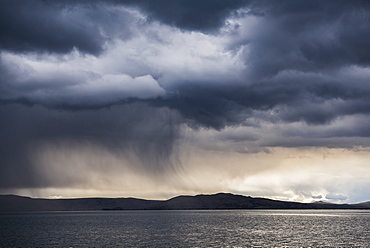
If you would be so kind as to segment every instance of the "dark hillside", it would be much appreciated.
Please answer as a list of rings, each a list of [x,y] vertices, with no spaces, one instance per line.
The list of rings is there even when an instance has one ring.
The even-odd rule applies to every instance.
[[[304,203],[280,201],[263,198],[253,198],[248,196],[236,195],[228,193],[220,193],[212,195],[178,196],[165,201],[153,200],[148,200],[132,198],[89,198],[67,199],[42,199],[10,195],[0,195],[0,212],[16,212],[39,211],[83,211],[106,210],[184,210],[207,209],[370,209],[370,202],[366,202],[358,204],[335,204],[319,202],[317,203]]]

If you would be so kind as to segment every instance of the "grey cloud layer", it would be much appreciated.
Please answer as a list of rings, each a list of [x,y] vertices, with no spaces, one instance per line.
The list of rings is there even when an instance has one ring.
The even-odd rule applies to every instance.
[[[43,187],[53,184],[35,166],[27,154],[32,144],[62,140],[81,142],[88,141],[130,158],[152,173],[173,168],[176,141],[181,137],[180,130],[183,123],[193,128],[222,130],[226,128],[244,126],[248,131],[222,133],[216,136],[212,149],[230,149],[241,153],[268,152],[271,146],[299,147],[306,146],[346,147],[370,145],[366,139],[369,135],[368,123],[370,100],[370,7],[367,1],[250,1],[186,0],[164,1],[160,0],[118,1],[10,1],[0,1],[0,113],[2,142],[0,153],[1,187]]]
[[[150,25],[151,19],[137,17],[141,11],[155,20],[189,31],[220,30],[212,35],[228,40],[221,45],[224,52],[239,53],[235,58],[246,66],[240,71],[238,79],[226,78],[222,79],[208,78],[205,73],[199,77],[185,75],[186,71],[180,69],[177,75],[170,77],[171,83],[163,83],[170,72],[163,66],[156,68],[146,62],[145,54],[138,54],[144,62],[136,65],[136,70],[141,69],[141,75],[133,75],[132,70],[123,74],[134,81],[137,76],[149,75],[155,78],[168,96],[158,100],[158,105],[168,105],[178,110],[186,117],[207,126],[218,128],[242,123],[252,110],[264,110],[275,109],[279,118],[284,121],[303,121],[316,124],[327,123],[339,116],[356,113],[367,113],[369,90],[368,82],[370,56],[368,47],[370,43],[369,5],[361,1],[346,2],[312,1],[285,1],[277,3],[273,1],[248,2],[242,1],[171,1],[169,5],[159,1],[111,1],[79,2],[63,1],[58,3],[38,1],[3,1],[1,47],[4,51],[68,53],[74,48],[83,53],[98,54],[109,48],[117,40],[129,40],[137,36],[144,26]],[[2,57],[2,83],[3,99],[15,91],[26,91],[15,98],[22,98],[32,102],[45,104],[40,95],[27,95],[28,86],[6,86],[8,82],[24,79],[23,83],[41,89],[45,87],[57,87],[92,80],[98,85],[110,84],[101,78],[113,76],[99,75],[101,79],[95,79],[93,75],[87,76],[87,69],[81,68],[76,72],[65,70],[45,77],[34,75],[32,69],[21,68],[24,72],[20,74],[19,65],[11,67]],[[154,89],[149,93],[120,93],[116,95],[102,86],[101,96],[110,99],[109,104],[131,97],[145,98],[163,96],[162,88]],[[81,86],[74,89],[72,93],[60,91],[54,98],[60,98],[59,106],[73,102],[67,95],[92,90]],[[99,101],[100,97],[93,95],[92,103],[97,98],[95,106],[105,105],[108,101]],[[157,46],[166,46],[166,37],[157,37]],[[138,7],[139,13],[134,12],[123,8]],[[149,86],[144,84],[136,90],[143,91]],[[147,42],[156,37],[146,33]],[[115,87],[125,80],[117,77]],[[208,63],[202,57],[200,63]],[[178,51],[174,50],[174,60]],[[168,67],[173,62],[169,58]]]

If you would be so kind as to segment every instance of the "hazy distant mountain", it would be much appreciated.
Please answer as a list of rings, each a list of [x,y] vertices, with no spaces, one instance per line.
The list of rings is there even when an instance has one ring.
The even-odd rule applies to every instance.
[[[185,210],[192,209],[306,209],[339,208],[352,208],[352,206],[347,204],[343,204],[319,203],[306,203],[290,202],[274,200],[263,198],[254,198],[246,196],[230,194],[231,193],[217,193],[219,194],[209,195],[185,196],[178,196],[162,202],[152,207],[151,209],[166,209],[170,210],[181,209]]]
[[[155,209],[242,209],[265,208],[306,208],[306,205],[301,203],[287,202],[273,200],[262,198],[255,198],[238,195],[229,194],[225,193],[218,193],[220,194],[210,195],[184,196],[178,196],[158,204],[152,208]]]
[[[370,210],[370,201],[365,202],[356,204],[354,204],[352,206],[360,208],[369,208]]]
[[[161,201],[139,199],[133,198],[88,198],[66,199],[41,199],[11,195],[0,195],[0,212],[9,212],[32,211],[78,211],[101,210],[107,209],[108,210],[114,209],[121,210],[135,210],[148,208],[150,206],[160,203]]]
[[[220,193],[212,195],[178,196],[165,201],[139,199],[133,198],[90,198],[68,199],[41,199],[11,195],[0,195],[0,212],[42,211],[78,211],[101,210],[175,210],[210,209],[357,209],[355,208],[363,209],[370,208],[370,202],[358,204],[348,204],[314,203],[303,203],[279,201],[263,198],[254,198],[245,196],[226,193]]]

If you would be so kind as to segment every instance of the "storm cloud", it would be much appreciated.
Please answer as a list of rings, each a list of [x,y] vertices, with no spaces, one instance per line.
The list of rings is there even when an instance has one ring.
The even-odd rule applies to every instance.
[[[86,157],[99,150],[115,159],[100,162],[112,165],[111,171],[122,162],[122,168],[153,176],[159,183],[165,174],[181,177],[186,171],[184,158],[192,150],[210,152],[229,152],[235,154],[273,154],[276,149],[302,148],[363,150],[369,148],[370,78],[370,6],[367,1],[249,1],[243,0],[221,1],[158,0],[44,1],[9,1],[0,1],[0,113],[2,142],[0,152],[1,188],[52,188],[54,177],[47,173],[49,167],[59,169],[63,152],[70,154],[68,147],[80,147]],[[341,195],[340,201],[348,198],[340,192],[307,192],[303,195]],[[78,177],[74,180],[60,180],[59,188],[74,183],[82,185],[85,181]],[[87,161],[82,159],[83,169],[101,172],[96,162],[90,168]],[[60,161],[52,162],[54,154]]]

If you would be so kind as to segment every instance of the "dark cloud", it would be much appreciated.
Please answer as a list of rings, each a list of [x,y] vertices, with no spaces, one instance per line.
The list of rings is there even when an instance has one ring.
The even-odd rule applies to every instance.
[[[75,48],[82,52],[97,55],[104,51],[104,44],[114,37],[125,38],[129,37],[130,33],[129,27],[131,23],[120,10],[114,9],[115,5],[131,7],[136,7],[145,12],[152,19],[184,29],[202,31],[215,30],[222,26],[225,18],[234,10],[246,4],[244,0],[221,1],[186,1],[182,0],[174,1],[148,1],[144,0],[136,1],[104,1],[60,1],[59,2],[35,0],[26,1],[18,0],[13,1],[7,0],[0,2],[0,48],[15,52],[42,52],[67,53]]]
[[[249,44],[246,60],[251,69],[250,74],[258,79],[262,77],[274,75],[282,71],[290,70],[323,72],[328,70],[340,68],[342,66],[353,65],[368,66],[370,55],[367,51],[370,37],[369,32],[370,26],[368,21],[370,17],[369,4],[363,1],[338,1],[334,2],[326,1],[263,1],[258,4],[264,14],[260,22],[253,30],[254,34],[236,44]]]
[[[95,54],[99,53],[102,49],[102,38],[97,29],[90,25],[88,20],[69,19],[79,14],[75,12],[77,8],[68,8],[64,6],[46,1],[19,1],[0,1],[0,48],[16,52],[39,51],[62,53],[66,53],[76,48],[84,52]]]
[[[116,37],[123,39],[130,37],[130,25],[132,25],[129,14],[122,10],[116,9],[106,1],[52,1],[32,0],[28,1],[16,0],[14,1],[6,0],[0,2],[0,47],[1,49],[19,53],[26,52],[67,53],[75,49],[79,50],[80,52],[98,55],[104,50],[104,45]]]
[[[179,111],[188,121],[189,125],[195,128],[200,126],[221,129],[226,126],[239,125],[248,117],[243,108],[234,101],[223,98],[220,98],[214,95],[214,92],[208,91],[206,96],[201,91],[197,94],[189,94],[184,92],[178,97],[174,98],[164,99],[159,98],[159,99],[152,101],[159,106],[168,106]],[[198,94],[202,94],[202,96],[198,95]]]
[[[245,0],[232,0],[228,1],[218,0],[203,0],[199,1],[195,0],[173,0],[175,1],[157,0],[153,1],[149,0],[135,0],[133,1],[116,1],[123,3],[129,3],[142,9],[152,18],[164,23],[170,25],[186,30],[191,30],[207,32],[211,31],[215,31],[222,26],[223,26],[225,19],[237,9],[247,5],[251,1]]]
[[[293,122],[304,122],[315,125],[328,124],[337,118],[343,116],[369,113],[369,103],[370,88],[365,80],[351,78],[328,73],[324,76],[316,73],[310,74],[293,72],[284,74],[249,85],[224,85],[216,87],[211,85],[198,86],[188,82],[181,83],[181,87],[176,88],[177,96],[154,100],[159,104],[175,108],[187,118],[201,125],[218,129],[239,124],[246,124],[248,118],[253,118],[256,110],[261,111],[272,111],[273,115],[269,115],[271,121]]]
[[[240,22],[240,27],[236,30],[235,39],[236,43],[229,49],[240,49],[240,45],[247,45],[248,49],[243,58],[247,66],[245,78],[245,82],[241,85],[228,82],[221,86],[208,83],[188,82],[179,83],[175,90],[180,94],[169,103],[175,108],[180,110],[186,117],[204,125],[219,129],[229,125],[236,125],[251,116],[252,110],[275,110],[273,119],[277,117],[282,121],[289,122],[303,121],[312,124],[327,124],[341,116],[356,114],[368,114],[370,89],[366,77],[362,78],[355,76],[356,72],[345,71],[345,68],[365,68],[369,66],[370,22],[370,5],[365,1],[338,1],[334,3],[329,1],[261,1],[250,3],[248,7],[261,14],[257,25],[246,31],[252,33],[243,39],[243,32],[238,33],[247,23]]]

